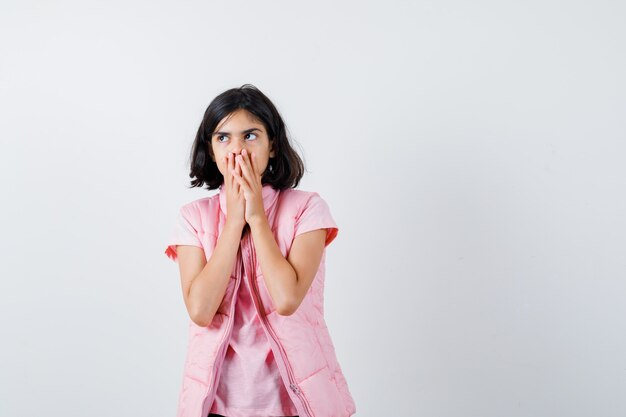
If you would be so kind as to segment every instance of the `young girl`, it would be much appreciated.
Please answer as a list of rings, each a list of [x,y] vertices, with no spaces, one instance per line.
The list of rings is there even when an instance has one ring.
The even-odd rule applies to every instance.
[[[323,300],[325,272],[325,249],[337,236],[338,228],[325,201],[318,193],[295,189],[304,173],[303,162],[290,144],[282,118],[270,100],[252,85],[246,84],[218,95],[208,106],[193,145],[190,177],[192,186],[220,190],[215,195],[198,199],[182,206],[165,254],[179,264],[183,298],[190,318],[188,346],[176,417],[203,417],[212,416],[245,417],[295,416],[304,417],[346,417],[356,413],[355,405],[337,358],[323,314]]]

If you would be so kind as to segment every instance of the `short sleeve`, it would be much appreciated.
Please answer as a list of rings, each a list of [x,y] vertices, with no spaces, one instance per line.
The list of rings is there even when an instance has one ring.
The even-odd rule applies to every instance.
[[[317,229],[327,229],[327,235],[325,243],[325,247],[329,245],[336,237],[338,233],[338,228],[336,223],[333,218],[328,205],[324,199],[317,193],[312,193],[311,197],[306,202],[300,214],[297,218],[295,224],[295,232],[294,236]]]
[[[181,208],[177,217],[173,228],[172,228],[165,252],[165,253],[172,261],[177,262],[177,245],[187,245],[196,246],[202,248],[203,246],[198,236],[198,232],[191,223],[188,215],[184,208]]]

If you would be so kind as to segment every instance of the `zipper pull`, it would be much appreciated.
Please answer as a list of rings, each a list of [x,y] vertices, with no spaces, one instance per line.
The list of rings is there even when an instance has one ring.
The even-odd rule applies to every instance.
[[[296,394],[300,394],[300,390],[298,386],[296,384],[292,383],[290,383],[290,387]]]

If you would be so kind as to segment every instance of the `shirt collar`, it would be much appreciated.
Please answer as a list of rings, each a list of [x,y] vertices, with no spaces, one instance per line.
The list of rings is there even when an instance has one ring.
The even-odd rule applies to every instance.
[[[280,190],[276,190],[269,184],[265,184],[262,188],[262,194],[264,210],[267,216],[269,213],[276,201]],[[225,183],[219,186],[219,195],[220,209],[225,216],[227,213],[227,207],[226,194]]]

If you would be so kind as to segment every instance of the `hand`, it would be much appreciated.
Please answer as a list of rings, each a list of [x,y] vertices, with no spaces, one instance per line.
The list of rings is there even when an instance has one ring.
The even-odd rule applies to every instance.
[[[235,155],[229,152],[229,155],[224,158],[227,168],[227,174],[224,178],[224,185],[226,193],[226,202],[227,206],[226,210],[228,223],[233,222],[242,226],[245,226],[246,221],[244,216],[245,214],[245,200],[243,191],[236,180],[233,171],[236,173],[239,171],[239,175],[241,175],[240,167],[235,165]]]
[[[236,171],[234,178],[243,192],[245,200],[245,212],[244,216],[245,220],[248,224],[257,220],[265,217],[265,212],[263,203],[261,175],[258,171],[256,157],[254,153],[249,156],[247,152],[244,148],[241,155],[237,155],[236,160],[237,165],[241,171]]]

